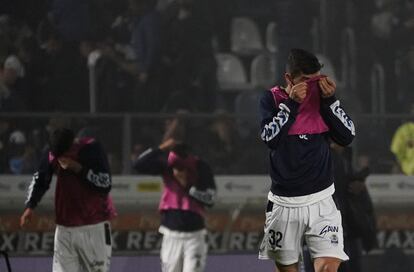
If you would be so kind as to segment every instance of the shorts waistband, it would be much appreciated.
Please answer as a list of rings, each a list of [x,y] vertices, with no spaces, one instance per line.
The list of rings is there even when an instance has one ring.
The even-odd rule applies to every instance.
[[[110,222],[108,221],[104,221],[96,224],[87,225],[81,226],[75,226],[71,227],[67,226],[57,225],[57,227],[63,230],[72,231],[84,231],[96,228],[97,227],[106,225],[110,226]]]
[[[181,238],[186,239],[199,236],[206,235],[208,230],[204,229],[199,230],[195,231],[187,232],[177,231],[171,230],[164,226],[160,226],[159,228],[159,232],[164,235],[168,235],[177,238]]]

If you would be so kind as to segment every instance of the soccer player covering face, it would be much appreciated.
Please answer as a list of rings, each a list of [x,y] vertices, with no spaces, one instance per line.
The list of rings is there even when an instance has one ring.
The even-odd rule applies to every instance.
[[[107,156],[99,142],[89,137],[75,138],[72,130],[63,128],[55,130],[51,136],[50,149],[43,155],[37,172],[33,175],[33,179],[29,187],[25,210],[21,217],[20,222],[22,227],[29,224],[35,209],[45,193],[49,188],[53,174],[57,174],[57,181],[55,195],[55,207],[56,225],[54,245],[53,272],[94,271],[110,271],[110,261],[112,249],[111,244],[110,221],[115,215],[115,210],[109,192],[111,188],[111,176]]]
[[[335,189],[330,147],[331,140],[342,146],[350,144],[355,136],[355,126],[342,107],[340,102],[335,96],[336,85],[330,78],[320,74],[321,65],[315,55],[300,49],[292,49],[288,57],[285,88],[277,86],[265,92],[260,101],[261,125],[261,138],[269,149],[271,187],[268,197],[264,235],[259,254],[259,259],[273,259],[281,272],[298,271],[298,264],[304,240],[308,246],[316,272],[326,271],[331,272],[337,271],[341,261],[349,260],[343,249],[343,232],[341,222],[341,215],[332,198]]]
[[[199,272],[204,271],[207,254],[206,232],[204,220],[205,207],[214,205],[216,187],[212,172],[208,164],[190,152],[189,147],[170,138],[156,148],[151,148],[141,154],[134,162],[134,166],[137,171],[145,174],[162,175],[164,186],[159,206],[161,217],[161,225],[159,230],[163,237],[161,248],[161,253],[162,272]]]

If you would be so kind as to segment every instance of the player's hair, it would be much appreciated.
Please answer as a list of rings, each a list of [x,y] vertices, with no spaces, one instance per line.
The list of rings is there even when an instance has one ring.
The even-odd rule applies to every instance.
[[[50,149],[52,153],[55,157],[58,157],[62,155],[71,148],[72,145],[74,140],[75,136],[74,132],[70,129],[66,128],[59,128],[55,130],[54,130],[51,136],[50,141]]]
[[[175,154],[181,158],[185,159],[186,158],[190,155],[191,151],[191,149],[189,145],[183,143],[179,143],[174,146],[171,151],[175,153]]]
[[[302,49],[295,48],[290,51],[288,58],[287,67],[287,72],[291,74],[292,77],[296,77],[302,73],[305,74],[313,74],[317,72],[323,67],[315,55],[309,52]]]

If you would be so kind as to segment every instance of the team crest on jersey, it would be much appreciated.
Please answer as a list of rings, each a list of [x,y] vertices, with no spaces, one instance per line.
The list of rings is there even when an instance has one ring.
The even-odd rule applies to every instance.
[[[299,137],[300,139],[305,140],[309,140],[306,134],[300,134]]]
[[[337,232],[339,231],[339,227],[337,226],[332,226],[326,225],[321,231],[319,235],[322,235],[320,236],[324,235],[329,232]]]
[[[333,234],[330,238],[332,244],[338,244],[339,240],[337,235],[335,234]]]

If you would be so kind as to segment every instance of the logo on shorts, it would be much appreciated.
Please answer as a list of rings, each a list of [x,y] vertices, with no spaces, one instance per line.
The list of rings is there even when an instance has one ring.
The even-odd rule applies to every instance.
[[[328,225],[324,227],[321,231],[319,235],[321,236],[324,235],[329,232],[337,232],[339,231],[339,227],[337,226],[330,226]]]
[[[194,257],[195,260],[196,258],[196,268],[200,268],[201,267],[201,263],[202,255],[200,254],[195,254]]]
[[[338,242],[339,240],[337,235],[335,234],[334,234],[329,238],[331,239],[331,243],[334,244],[338,244]]]

